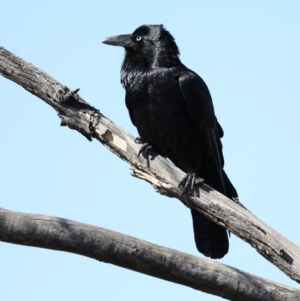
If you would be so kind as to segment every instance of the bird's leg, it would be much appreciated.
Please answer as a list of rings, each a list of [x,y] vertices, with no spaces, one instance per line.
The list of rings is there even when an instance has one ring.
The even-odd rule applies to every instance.
[[[193,191],[196,184],[197,185],[202,184],[204,181],[205,180],[201,178],[197,178],[197,177],[196,173],[192,172],[188,172],[187,174],[182,180],[179,184],[179,188],[181,188],[183,192],[182,191],[182,195],[189,193]]]

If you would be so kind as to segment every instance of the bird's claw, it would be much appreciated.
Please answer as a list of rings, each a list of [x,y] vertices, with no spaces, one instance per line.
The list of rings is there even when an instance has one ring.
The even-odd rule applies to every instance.
[[[142,145],[138,153],[138,155],[139,157],[141,153],[145,153],[145,155],[149,156],[150,151],[153,151],[154,150],[153,146],[143,140],[144,139],[140,137],[136,137],[134,141],[138,144],[142,144]]]
[[[144,144],[145,143],[143,139],[140,137],[136,137],[134,141],[135,143],[140,144]]]
[[[146,158],[148,168],[150,165],[150,160],[153,160],[154,158],[157,154],[155,154],[154,148],[153,146],[143,140],[143,139],[144,138],[138,137],[133,141],[138,144],[142,144],[142,145],[138,153],[138,157],[143,153],[144,158]],[[154,151],[154,154],[153,152],[150,157],[150,153],[151,151]]]
[[[189,193],[193,191],[195,186],[198,185],[202,184],[204,181],[204,179],[196,177],[196,173],[189,172],[182,180],[179,184],[179,188],[183,189],[182,190],[182,195]]]
[[[144,154],[149,155],[149,153],[152,149],[153,151],[153,146],[149,145],[149,143],[144,143],[141,147],[138,153],[138,155],[139,157],[141,153],[146,153]]]

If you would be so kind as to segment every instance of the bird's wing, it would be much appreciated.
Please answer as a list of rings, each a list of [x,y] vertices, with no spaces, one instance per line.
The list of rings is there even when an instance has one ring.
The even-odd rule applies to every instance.
[[[203,147],[209,161],[207,163],[210,170],[211,168],[212,177],[215,178],[213,182],[218,182],[215,188],[221,192],[224,191],[223,168],[224,164],[224,160],[222,152],[222,146],[220,138],[223,136],[223,131],[215,116],[211,95],[204,81],[195,73],[189,70],[185,70],[180,72],[175,76],[178,82],[191,119],[198,130],[200,139],[202,140]]]
[[[188,70],[189,71],[182,71],[174,77],[177,78],[183,95],[192,120],[197,128],[201,131],[205,125],[205,127],[214,128],[216,127],[216,119],[213,105],[211,96],[209,91],[205,83],[198,75],[193,72]]]
[[[126,92],[125,100],[126,106],[129,112],[130,117],[131,121],[132,122],[135,127],[136,125],[134,119],[132,107],[131,109],[131,102],[130,102],[128,94]]]

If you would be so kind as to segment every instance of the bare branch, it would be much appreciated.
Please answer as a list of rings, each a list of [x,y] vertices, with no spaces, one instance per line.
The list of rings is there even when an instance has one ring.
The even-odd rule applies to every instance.
[[[116,265],[152,276],[180,284],[234,301],[263,301],[300,300],[300,291],[241,271],[208,259],[203,259],[181,252],[153,244],[139,239],[102,228],[60,218],[34,214],[27,214],[10,211],[0,208],[0,240],[7,242],[69,252],[85,256]]]
[[[180,199],[185,205],[199,211],[208,218],[224,227],[250,244],[262,255],[290,277],[300,283],[300,249],[276,231],[265,224],[244,208],[206,185],[202,185],[200,189],[196,187],[194,196],[182,196],[178,184],[185,174],[161,156],[154,156],[148,168],[147,161],[141,156],[137,156],[139,147],[131,135],[104,116],[96,109],[88,104],[77,94],[71,95],[67,101],[63,101],[70,90],[42,71],[6,50],[0,46],[0,73],[7,78],[15,82],[53,107],[58,113],[62,121],[62,125],[66,125],[70,128],[78,131],[90,140],[94,137],[103,144],[111,151],[124,160],[130,163],[133,167],[133,175],[150,183],[159,193]]]

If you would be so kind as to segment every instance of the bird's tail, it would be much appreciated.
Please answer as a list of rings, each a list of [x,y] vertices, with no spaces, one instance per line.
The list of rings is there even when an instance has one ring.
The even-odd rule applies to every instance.
[[[195,241],[198,251],[206,256],[211,258],[216,259],[224,257],[227,253],[229,249],[229,244],[227,231],[226,229],[211,221],[195,210],[191,210],[193,222]],[[225,189],[225,193],[228,198],[238,197],[237,192],[224,171],[223,172],[223,176]]]
[[[227,254],[229,247],[229,243],[228,239],[227,230],[224,228],[209,220],[198,212],[192,209],[191,212],[193,220],[194,233],[196,246],[199,252],[208,257],[215,259],[221,258]]]

